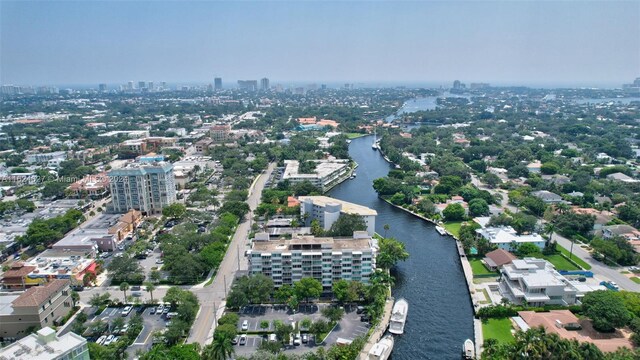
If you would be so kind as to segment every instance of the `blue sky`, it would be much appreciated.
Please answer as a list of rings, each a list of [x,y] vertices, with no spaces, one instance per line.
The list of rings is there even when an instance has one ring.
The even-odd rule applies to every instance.
[[[455,79],[510,84],[606,85],[617,86],[640,75],[640,1],[615,2],[537,1],[408,2],[402,1],[301,2],[123,1],[0,1],[0,84],[75,84],[120,83],[128,81],[211,82],[214,76],[222,76],[225,81],[269,77],[273,83],[292,81],[339,82],[449,82]]]

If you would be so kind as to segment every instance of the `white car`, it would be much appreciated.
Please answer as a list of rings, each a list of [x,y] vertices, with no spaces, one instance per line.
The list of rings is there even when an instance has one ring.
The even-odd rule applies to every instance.
[[[121,311],[123,317],[124,317],[128,316],[132,309],[132,307],[130,306],[125,306],[125,307],[122,311],[122,313]]]
[[[113,341],[114,343],[115,336],[113,335],[109,335],[104,342],[104,345],[106,346],[110,345]]]
[[[296,347],[297,346],[301,345],[301,337],[298,335],[296,335],[293,341],[293,343]]]
[[[610,285],[616,289],[619,289],[619,286],[617,285],[618,284],[612,281],[610,281]]]
[[[98,344],[103,345],[107,338],[107,336],[105,335],[103,335],[97,339],[96,342]]]
[[[242,331],[247,331],[248,329],[248,320],[244,320],[241,327]]]

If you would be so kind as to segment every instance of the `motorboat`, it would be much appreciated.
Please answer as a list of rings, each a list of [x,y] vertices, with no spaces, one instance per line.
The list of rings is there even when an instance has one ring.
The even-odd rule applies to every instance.
[[[366,360],[386,360],[390,357],[394,344],[394,339],[390,334],[384,337],[371,348],[367,355]]]
[[[447,235],[447,232],[445,228],[444,230],[444,228],[440,226],[436,226],[435,228],[437,232],[441,235]]]
[[[463,344],[463,358],[466,359],[475,359],[475,347],[473,341],[467,338]]]
[[[389,328],[389,332],[393,334],[399,335],[403,334],[407,316],[408,312],[408,303],[403,297],[395,302],[392,312],[391,317]]]

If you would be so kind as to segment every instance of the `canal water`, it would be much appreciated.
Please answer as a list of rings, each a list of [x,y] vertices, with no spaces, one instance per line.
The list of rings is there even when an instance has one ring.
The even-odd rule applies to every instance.
[[[454,240],[440,235],[435,230],[434,226],[392,206],[379,199],[372,186],[373,180],[387,175],[390,167],[380,154],[371,147],[373,138],[369,136],[355,139],[351,142],[349,150],[351,156],[359,165],[356,178],[342,183],[332,190],[329,195],[339,199],[363,205],[377,210],[376,231],[384,236],[384,225],[389,223],[390,227],[387,236],[403,241],[411,257],[407,261],[399,263],[395,270],[396,284],[393,289],[393,295],[396,299],[404,297],[409,303],[409,312],[404,334],[395,338],[392,360],[415,359],[432,359],[436,360],[459,359],[464,339],[473,339],[473,314],[471,302]]]

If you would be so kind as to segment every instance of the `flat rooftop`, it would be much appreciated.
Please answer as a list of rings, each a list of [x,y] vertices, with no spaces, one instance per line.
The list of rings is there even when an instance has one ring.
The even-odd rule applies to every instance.
[[[61,336],[57,336],[54,330],[46,326],[35,334],[32,334],[0,350],[0,358],[4,358],[16,360],[51,360],[60,358],[66,352],[72,349],[79,347],[83,344],[86,344],[86,339],[74,333],[70,332]]]
[[[12,305],[13,301],[19,297],[22,293],[20,292],[18,293],[12,293],[9,295],[0,295],[0,315],[9,315],[13,313],[13,309]]]
[[[375,216],[377,215],[377,211],[373,209],[360,205],[325,196],[301,196],[297,199],[303,202],[306,200],[311,200],[315,205],[323,207],[329,204],[341,204],[342,206],[341,211],[348,214],[352,214],[364,216],[372,215]]]
[[[351,238],[338,238],[324,237],[303,236],[288,240],[284,239],[267,241],[257,241],[253,243],[252,251],[265,252],[281,252],[296,251],[300,250],[304,251],[335,250],[353,250],[357,251],[368,250],[372,248],[370,238],[361,238],[357,239]]]
[[[283,179],[298,178],[304,178],[313,179],[325,177],[349,165],[349,160],[343,159],[338,159],[334,160],[309,160],[316,163],[316,167],[314,173],[302,174],[304,173],[299,173],[300,162],[296,160],[285,160],[285,168],[283,176]]]

